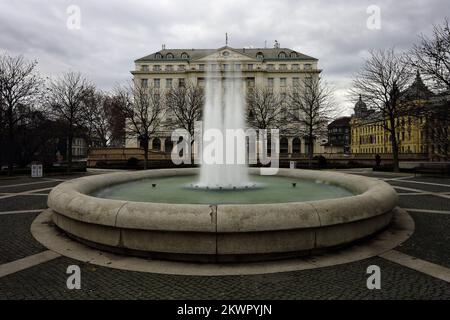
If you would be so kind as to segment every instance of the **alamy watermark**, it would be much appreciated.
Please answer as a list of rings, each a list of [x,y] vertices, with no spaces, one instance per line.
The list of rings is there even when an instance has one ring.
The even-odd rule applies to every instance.
[[[253,129],[227,129],[223,130],[211,128],[203,130],[201,121],[195,123],[194,138],[186,129],[178,129],[173,131],[171,139],[174,144],[171,154],[172,162],[176,165],[188,164],[207,165],[255,165],[259,163],[267,167],[261,169],[261,175],[277,175],[279,167],[280,143],[279,129],[261,129],[257,130]],[[194,153],[194,159],[191,158]]]
[[[81,28],[81,10],[79,6],[75,5],[71,5],[67,7],[66,12],[67,16],[66,25],[67,29],[72,30],[80,30]]]
[[[366,12],[369,16],[366,21],[366,25],[369,30],[380,30],[381,28],[381,9],[379,6],[375,5],[371,5],[367,8]]]

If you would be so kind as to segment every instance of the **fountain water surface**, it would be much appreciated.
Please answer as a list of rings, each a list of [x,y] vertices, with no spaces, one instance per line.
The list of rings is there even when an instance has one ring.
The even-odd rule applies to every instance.
[[[239,189],[255,187],[256,185],[250,182],[249,178],[247,165],[243,161],[239,161],[238,153],[244,151],[244,158],[246,158],[245,152],[246,148],[245,144],[245,140],[235,139],[232,145],[227,145],[226,136],[227,130],[234,130],[234,132],[243,134],[246,126],[244,118],[245,112],[244,87],[242,77],[240,72],[233,71],[223,72],[214,72],[212,71],[207,74],[206,85],[206,95],[203,120],[202,163],[199,183],[194,186],[198,188],[215,189]],[[221,144],[223,151],[222,155],[214,154],[203,154],[210,143],[215,142],[206,132],[220,131],[223,138]],[[227,161],[227,155],[234,155],[234,162]],[[206,157],[211,156],[215,157],[216,161],[212,161]]]

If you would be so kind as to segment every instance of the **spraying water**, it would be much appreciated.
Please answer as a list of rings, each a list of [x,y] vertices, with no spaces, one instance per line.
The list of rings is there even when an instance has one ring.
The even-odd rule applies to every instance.
[[[206,82],[206,95],[203,120],[202,162],[200,180],[196,187],[212,189],[233,189],[248,188],[254,186],[249,180],[247,166],[245,163],[246,154],[245,129],[245,111],[244,88],[242,77],[240,72],[234,71],[226,72],[208,72]],[[214,142],[221,147],[212,152],[210,147],[212,142]],[[205,159],[212,154],[218,161],[212,162]],[[227,133],[237,134],[239,137],[235,136],[227,139]],[[222,142],[217,143],[218,134],[222,136]],[[216,138],[212,140],[211,133]]]

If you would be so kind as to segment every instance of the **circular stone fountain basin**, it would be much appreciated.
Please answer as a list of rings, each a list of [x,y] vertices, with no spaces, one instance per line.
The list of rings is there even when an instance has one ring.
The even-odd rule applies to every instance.
[[[280,169],[277,176],[260,178],[255,176],[259,183],[267,183],[266,188],[244,191],[213,191],[193,190],[186,187],[199,169],[175,169],[117,173],[87,177],[66,182],[53,189],[49,196],[48,204],[53,213],[53,222],[70,236],[90,246],[123,254],[162,259],[208,262],[260,261],[305,255],[348,244],[370,236],[388,226],[397,203],[397,194],[391,186],[380,180],[331,172]],[[132,185],[142,190],[138,198],[133,199]],[[171,185],[175,189],[172,196],[162,190],[170,190]],[[251,169],[250,174],[259,174],[259,169]],[[105,199],[100,197],[119,198],[123,200]],[[171,184],[187,181],[176,187]],[[283,187],[282,195],[275,191]],[[143,187],[148,183],[148,191]],[[210,201],[212,196],[218,201]],[[126,190],[128,195],[120,194]],[[291,183],[297,183],[296,189]],[[187,193],[178,196],[182,191]]]
[[[115,185],[93,192],[92,196],[100,198],[130,201],[158,203],[199,204],[258,204],[281,203],[312,201],[345,197],[354,195],[351,191],[335,185],[326,184],[319,181],[306,180],[295,178],[279,176],[259,176],[253,175],[251,179],[253,188],[235,189],[231,187],[221,190],[217,188],[208,190],[194,187],[198,177],[194,176],[151,178]]]

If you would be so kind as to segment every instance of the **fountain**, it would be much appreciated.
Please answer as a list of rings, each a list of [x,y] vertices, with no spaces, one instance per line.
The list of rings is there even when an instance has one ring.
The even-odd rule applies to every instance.
[[[221,132],[222,137],[226,137],[227,130],[232,130],[238,133],[244,134],[245,127],[244,114],[245,107],[244,94],[244,88],[241,74],[238,72],[226,72],[224,77],[220,74],[210,72],[207,74],[206,89],[206,101],[204,109],[203,128],[203,133],[213,130],[217,130]],[[249,188],[254,186],[249,180],[246,163],[238,163],[237,153],[242,151],[245,155],[245,140],[238,142],[233,151],[227,146],[226,141],[223,141],[223,151],[221,159],[221,163],[212,163],[206,159],[206,155],[202,155],[202,163],[199,183],[195,184],[196,187],[221,190],[226,189],[238,189]],[[230,152],[235,155],[233,163],[227,162],[227,156]],[[204,133],[202,146],[206,149],[210,141],[207,141]]]
[[[140,171],[108,174],[81,178],[64,183],[53,189],[48,198],[48,205],[54,224],[69,236],[89,246],[126,255],[141,256],[157,259],[210,262],[260,261],[295,257],[343,246],[370,236],[387,227],[391,222],[397,203],[397,194],[391,186],[380,180],[334,172],[282,169],[274,176],[261,176],[258,168],[248,169],[245,163],[224,161],[230,149],[224,143],[223,162],[208,161],[208,135],[203,135],[205,146],[202,151],[202,168]],[[245,129],[242,75],[238,73],[213,73],[208,75],[204,116],[204,131],[217,130],[223,135],[228,130]]]

